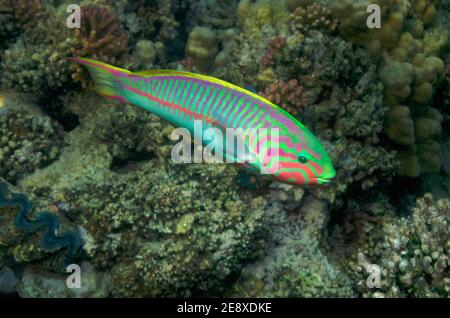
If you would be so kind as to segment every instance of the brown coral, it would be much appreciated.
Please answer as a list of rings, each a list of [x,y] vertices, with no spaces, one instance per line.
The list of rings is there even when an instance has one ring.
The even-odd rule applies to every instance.
[[[286,46],[287,42],[286,38],[282,36],[278,36],[273,38],[269,41],[266,53],[262,57],[260,62],[262,66],[266,67],[272,65],[274,56],[279,50]]]
[[[260,95],[266,98],[284,109],[292,115],[296,115],[300,114],[301,109],[308,104],[308,94],[304,90],[303,86],[299,84],[296,79],[292,79],[287,82],[281,80],[277,83],[273,83],[267,87],[265,91],[260,93]]]
[[[25,30],[36,24],[38,20],[43,18],[45,14],[45,10],[43,5],[42,0],[0,0],[0,36],[4,37],[17,35],[17,33]]]
[[[76,47],[72,48],[72,55],[79,57],[88,57],[100,60],[107,63],[115,65],[122,61],[128,50],[128,38],[122,26],[118,17],[106,6],[92,5],[81,6],[81,28],[75,30],[75,36],[79,43]],[[72,76],[75,80],[80,81],[84,84],[82,70],[79,66],[74,66],[74,72]]]
[[[294,30],[304,33],[310,30],[321,30],[325,31],[329,33],[333,33],[336,29],[338,24],[338,21],[332,17],[332,12],[329,8],[316,3],[303,7],[301,6],[295,9],[291,16],[292,26]]]

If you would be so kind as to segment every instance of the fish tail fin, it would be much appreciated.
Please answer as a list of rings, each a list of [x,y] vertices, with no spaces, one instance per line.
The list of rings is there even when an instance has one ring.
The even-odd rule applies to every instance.
[[[117,87],[115,83],[118,77],[125,76],[131,73],[127,70],[123,69],[92,59],[86,58],[68,58],[68,60],[79,64],[84,66],[88,70],[91,77],[95,84],[94,91],[103,96],[111,98],[118,97]]]

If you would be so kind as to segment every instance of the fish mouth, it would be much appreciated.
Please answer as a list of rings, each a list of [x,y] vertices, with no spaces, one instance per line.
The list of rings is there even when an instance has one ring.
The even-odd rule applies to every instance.
[[[318,184],[327,184],[331,182],[332,178],[328,178],[318,177],[316,179]]]

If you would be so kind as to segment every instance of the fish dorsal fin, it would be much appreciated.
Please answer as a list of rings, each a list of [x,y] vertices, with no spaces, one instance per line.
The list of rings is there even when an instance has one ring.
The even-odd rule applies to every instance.
[[[146,77],[161,76],[182,76],[202,80],[212,83],[220,85],[251,96],[277,108],[280,108],[265,98],[258,95],[255,91],[253,87],[243,88],[234,84],[224,81],[215,77],[201,74],[184,71],[170,70],[145,70],[147,71],[131,72],[130,76]]]
[[[178,71],[174,70],[146,70],[144,71],[132,72],[131,76],[136,75],[134,76],[148,77],[160,75],[175,75],[173,76],[180,75],[186,75],[184,74],[189,72]]]

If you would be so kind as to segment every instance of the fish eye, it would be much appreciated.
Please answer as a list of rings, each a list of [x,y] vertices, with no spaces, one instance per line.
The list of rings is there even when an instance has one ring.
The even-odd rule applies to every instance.
[[[298,156],[298,159],[300,163],[305,164],[309,161],[308,160],[306,156],[302,154]]]

